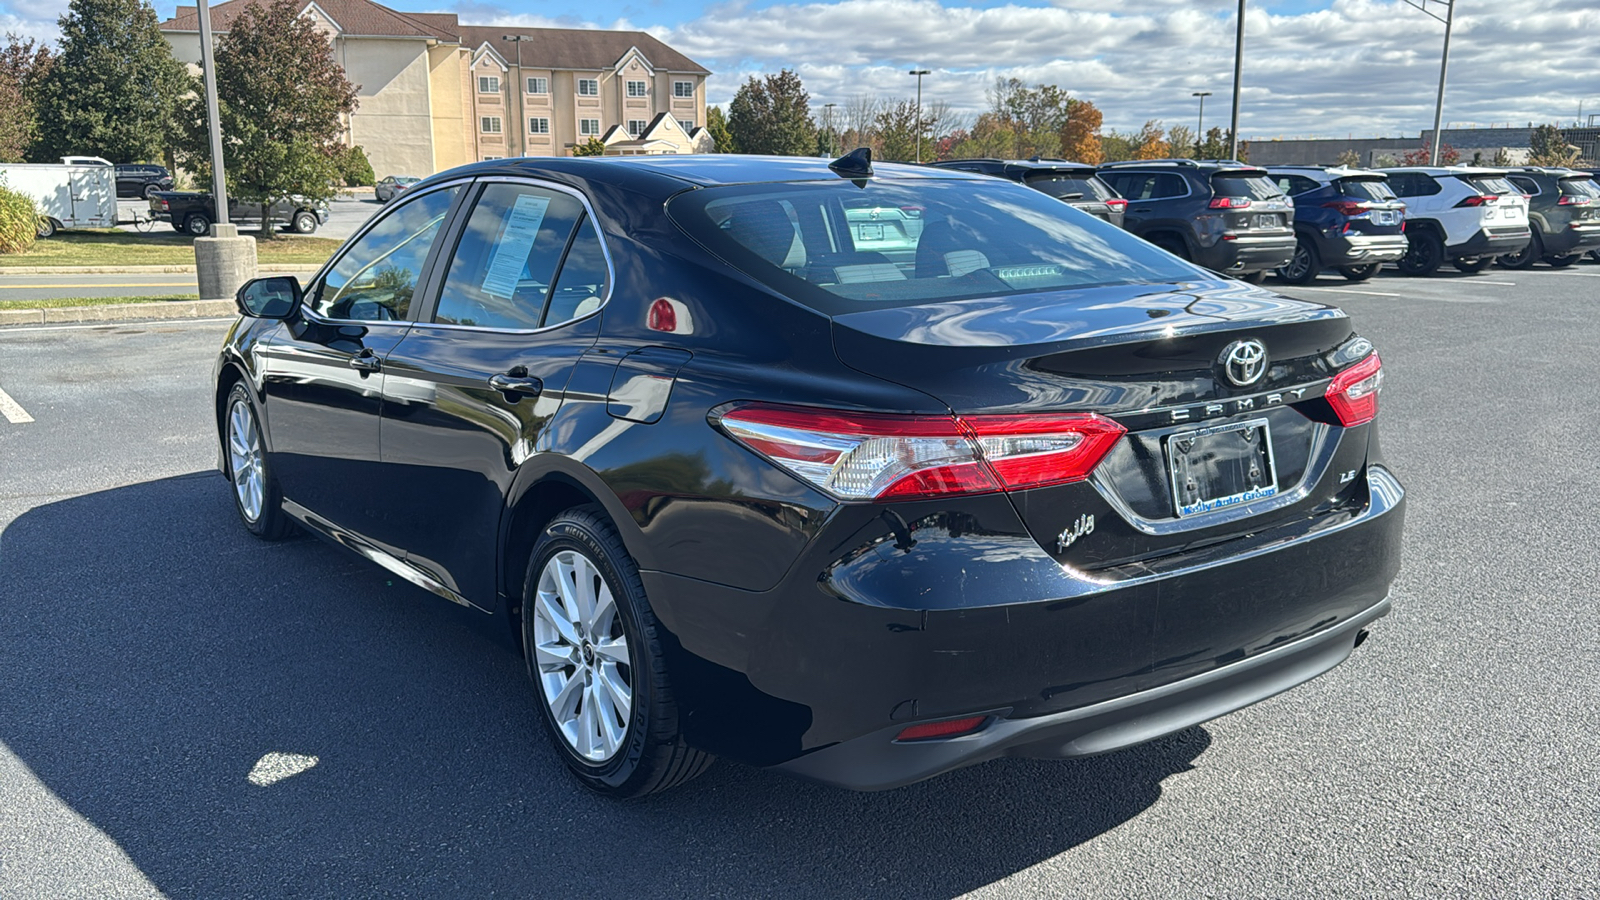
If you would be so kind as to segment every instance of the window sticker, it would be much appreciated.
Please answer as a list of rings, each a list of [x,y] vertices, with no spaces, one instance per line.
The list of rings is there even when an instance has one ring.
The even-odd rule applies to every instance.
[[[508,211],[481,289],[489,295],[508,299],[512,297],[550,203],[550,197],[522,194],[517,197],[514,206]]]

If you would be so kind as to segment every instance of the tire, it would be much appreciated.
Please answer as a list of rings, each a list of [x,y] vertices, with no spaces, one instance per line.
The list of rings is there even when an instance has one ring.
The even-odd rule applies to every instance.
[[[201,213],[191,213],[185,218],[183,223],[184,231],[195,237],[202,237],[208,234],[211,223],[210,218]]]
[[[304,211],[295,213],[291,223],[293,231],[300,234],[311,234],[315,232],[319,224],[314,214]]]
[[[46,216],[41,216],[37,218],[36,227],[36,234],[38,238],[49,238],[54,236],[58,232],[59,228],[57,223],[53,218]]]
[[[1444,259],[1444,251],[1442,241],[1436,232],[1429,230],[1421,230],[1411,235],[1407,252],[1397,263],[1401,272],[1409,276],[1420,277],[1431,275],[1438,270]]]
[[[161,190],[160,186],[156,184],[147,184],[143,190],[142,194],[145,199],[153,199],[155,194]]]
[[[1458,259],[1452,263],[1453,267],[1459,271],[1466,274],[1476,274],[1481,272],[1489,266],[1495,259],[1491,257],[1481,257],[1473,260]]]
[[[531,554],[523,589],[522,641],[530,678],[548,735],[570,771],[589,789],[616,798],[638,797],[672,788],[702,773],[714,758],[685,744],[661,643],[660,626],[649,607],[637,568],[610,522],[592,505],[563,512],[546,527]],[[618,705],[628,703],[625,716]]]
[[[1297,241],[1296,252],[1288,264],[1275,270],[1278,279],[1290,284],[1301,285],[1307,284],[1315,280],[1321,269],[1320,258],[1314,246],[1306,237],[1302,236]]]
[[[1494,259],[1495,264],[1505,269],[1525,269],[1529,268],[1544,255],[1544,246],[1539,232],[1535,229],[1528,244],[1515,253],[1505,254]]]
[[[1583,255],[1582,253],[1572,253],[1567,255],[1557,256],[1549,256],[1544,259],[1552,268],[1564,268],[1572,265],[1579,261]]]
[[[1237,276],[1238,279],[1247,283],[1258,285],[1264,283],[1267,272],[1266,269],[1247,273],[1242,273]]]
[[[1185,261],[1193,261],[1186,244],[1182,239],[1171,234],[1160,233],[1145,239],[1160,248]]]
[[[1370,263],[1362,265],[1340,267],[1338,271],[1345,278],[1353,282],[1361,282],[1369,280],[1375,276],[1381,268],[1381,263]]]
[[[281,493],[271,471],[261,438],[258,413],[249,391],[243,383],[236,383],[230,391],[224,413],[225,455],[235,508],[247,530],[263,540],[278,542],[295,531],[293,522],[283,510]]]

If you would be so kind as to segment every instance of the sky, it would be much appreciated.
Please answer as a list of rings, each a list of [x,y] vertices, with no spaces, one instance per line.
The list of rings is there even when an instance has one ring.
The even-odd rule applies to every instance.
[[[942,100],[971,115],[986,107],[986,89],[1001,77],[1056,85],[1102,109],[1106,127],[1132,131],[1149,119],[1195,127],[1199,110],[1193,92],[1206,90],[1205,125],[1227,125],[1232,84],[1236,0],[980,0],[964,3],[916,0],[730,0],[708,4],[682,0],[550,0],[535,7],[498,0],[390,0],[396,10],[458,13],[464,24],[615,28],[650,32],[715,73],[708,84],[708,101],[725,105],[747,77],[794,68],[810,93],[813,111],[863,94],[898,100],[915,95],[912,67],[932,70],[923,80],[923,102]],[[1431,126],[1444,26],[1400,0],[1248,0],[1240,132],[1247,138],[1414,136]],[[1571,123],[1600,111],[1600,0],[1458,0],[1444,117],[1447,127]],[[0,30],[53,40],[67,0],[0,0]],[[163,18],[171,15],[176,0],[155,4]],[[1442,0],[1427,0],[1442,15]]]

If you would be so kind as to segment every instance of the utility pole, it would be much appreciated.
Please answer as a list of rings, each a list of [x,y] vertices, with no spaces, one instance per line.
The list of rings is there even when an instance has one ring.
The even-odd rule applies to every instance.
[[[1207,91],[1193,92],[1192,96],[1199,98],[1199,110],[1196,135],[1196,158],[1201,157],[1204,138],[1203,120],[1204,104],[1205,97],[1211,96],[1213,92]]]
[[[917,134],[916,141],[916,162],[920,164],[920,154],[923,125],[921,117],[922,87],[922,76],[930,74],[930,70],[922,69],[913,69],[908,72],[917,78],[916,123]]]
[[[1233,86],[1229,159],[1238,159],[1240,103],[1246,0],[1239,0],[1238,7],[1236,35],[1236,47]]]
[[[521,49],[523,43],[533,39],[529,36],[508,34],[501,36],[503,40],[514,42],[517,48],[517,80],[512,89],[517,98],[519,136],[518,141],[521,156],[527,157],[527,133],[528,123],[525,116],[524,91],[526,86],[522,60]]]
[[[216,224],[229,225],[229,207],[226,190],[222,142],[220,130],[219,107],[214,58],[212,30],[207,0],[197,0],[197,12],[199,17],[201,50],[213,179],[213,193],[215,200]]]
[[[1433,126],[1433,134],[1430,151],[1430,165],[1435,166],[1439,164],[1440,149],[1443,142],[1441,129],[1442,109],[1445,91],[1451,38],[1453,29],[1453,20],[1454,0],[1405,0],[1405,2],[1445,25],[1445,31]],[[1430,8],[1429,3],[1442,3],[1445,8],[1445,14],[1442,18]]]
[[[198,293],[202,300],[235,298],[238,289],[257,276],[257,250],[254,238],[238,236],[238,226],[230,222],[223,153],[212,29],[207,0],[198,0],[196,9],[200,24],[201,52],[212,168],[215,221],[211,223],[208,236],[197,236],[193,242]],[[263,221],[262,230],[270,229],[270,223]]]

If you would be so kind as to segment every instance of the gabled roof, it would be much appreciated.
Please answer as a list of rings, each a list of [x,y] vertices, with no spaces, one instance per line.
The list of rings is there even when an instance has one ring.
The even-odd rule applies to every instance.
[[[522,62],[528,67],[577,70],[602,70],[611,68],[635,49],[652,68],[676,73],[709,75],[708,70],[649,34],[642,32],[577,29],[525,28],[496,26],[461,26],[461,42],[474,47],[486,42],[495,46],[502,56],[509,60],[517,59],[518,42],[502,40],[508,34],[529,37],[532,41],[522,42]]]
[[[395,11],[370,0],[315,0],[315,5],[329,18],[338,23],[342,34],[356,36],[434,39],[454,42],[459,40],[460,29],[455,14],[409,14]],[[214,31],[224,32],[230,29],[233,22],[248,5],[257,0],[230,0],[210,7],[211,25]],[[179,5],[175,17],[160,24],[160,28],[168,33],[199,32],[197,7]],[[308,0],[305,7],[314,5]]]

